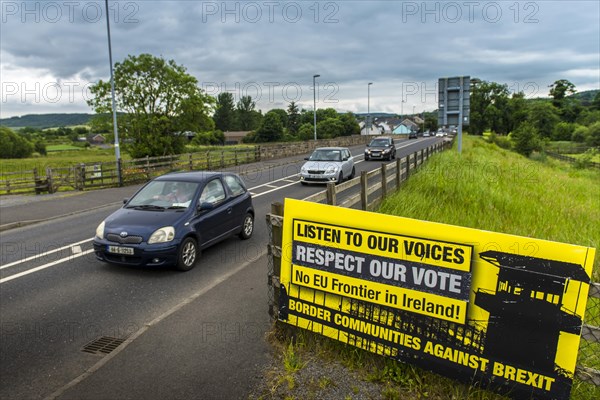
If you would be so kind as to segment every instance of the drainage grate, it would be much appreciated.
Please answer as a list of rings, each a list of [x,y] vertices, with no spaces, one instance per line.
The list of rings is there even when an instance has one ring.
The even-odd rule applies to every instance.
[[[125,339],[103,336],[89,343],[83,347],[82,351],[93,354],[108,354],[115,349],[125,341]]]

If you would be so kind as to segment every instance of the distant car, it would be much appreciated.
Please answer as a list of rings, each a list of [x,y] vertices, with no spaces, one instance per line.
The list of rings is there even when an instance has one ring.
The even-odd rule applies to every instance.
[[[418,133],[416,132],[411,131],[408,136],[409,139],[414,139],[412,138],[417,139],[418,137]]]
[[[442,131],[438,131],[435,136],[438,137],[442,137],[444,136],[444,132]]]
[[[234,173],[216,172],[188,172],[163,175],[149,182],[124,203],[123,207],[116,211],[98,225],[93,242],[96,259],[109,263],[138,266],[175,266],[178,270],[187,271],[194,267],[202,250],[236,233],[242,239],[251,238],[254,227],[254,211],[251,196],[240,177]]]
[[[325,183],[330,182],[339,183],[346,179],[352,179],[355,174],[354,158],[348,148],[340,147],[325,147],[315,149],[311,155],[304,159],[308,161],[301,167],[300,176],[301,183],[306,184],[310,182],[316,182]]]
[[[430,137],[430,133],[431,132],[427,131],[423,133],[423,137]]]
[[[390,160],[395,158],[396,154],[396,150],[393,138],[389,137],[379,137],[372,140],[367,146],[364,152],[364,157],[365,161],[373,159],[385,159]]]

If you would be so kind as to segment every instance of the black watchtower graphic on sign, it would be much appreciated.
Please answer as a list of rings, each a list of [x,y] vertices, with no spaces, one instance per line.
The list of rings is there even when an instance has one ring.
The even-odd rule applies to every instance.
[[[591,280],[581,265],[494,251],[480,253],[482,259],[499,268],[496,291],[477,290],[474,303],[490,313],[486,344],[484,350],[484,355],[491,359],[500,359],[509,360],[531,370],[538,370],[554,371],[556,355],[560,332],[580,334],[583,320],[572,310],[567,310],[563,305],[563,297],[569,285],[581,285]]]

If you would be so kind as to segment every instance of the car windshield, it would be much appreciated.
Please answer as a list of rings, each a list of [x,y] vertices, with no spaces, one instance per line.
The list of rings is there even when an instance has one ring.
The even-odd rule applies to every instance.
[[[168,181],[152,181],[137,193],[127,204],[127,208],[133,208],[143,210],[185,209],[190,206],[199,183],[188,182]]]
[[[389,145],[389,141],[384,139],[374,139],[376,140],[372,140],[369,146],[372,147],[386,147]]]
[[[312,154],[309,159],[311,161],[342,161],[341,150],[317,149]]]

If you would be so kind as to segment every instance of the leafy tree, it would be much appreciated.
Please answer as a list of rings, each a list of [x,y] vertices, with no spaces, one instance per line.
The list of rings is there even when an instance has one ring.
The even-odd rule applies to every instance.
[[[46,144],[43,140],[39,139],[34,142],[34,151],[38,153],[43,156],[46,156],[47,154]]]
[[[555,126],[560,120],[556,108],[551,104],[547,102],[535,102],[530,109],[528,120],[533,126],[540,136],[542,138],[551,138]]]
[[[297,136],[300,141],[306,141],[314,139],[314,129],[313,124],[309,123],[305,123],[300,126]]]
[[[550,87],[549,95],[553,98],[553,105],[558,108],[562,107],[564,99],[569,95],[571,95],[576,92],[574,84],[569,81],[565,79],[561,79],[554,82]]]
[[[90,120],[90,132],[99,133],[112,133],[112,119],[107,117],[106,115],[94,115]]]
[[[260,127],[256,132],[255,139],[256,142],[271,142],[280,140],[283,136],[283,131],[284,127],[280,117],[279,113],[274,110],[270,110],[265,116]]]
[[[0,158],[4,159],[15,158],[27,158],[33,153],[34,149],[33,144],[23,137],[19,135],[12,130],[6,127],[0,126]]]
[[[232,93],[228,92],[224,92],[217,95],[216,105],[216,109],[213,118],[215,125],[216,129],[223,131],[229,131],[234,130],[235,118],[234,98]]]
[[[527,121],[519,126],[511,135],[511,137],[514,143],[514,149],[519,153],[528,157],[530,156],[533,151],[540,150],[541,146],[539,136],[535,127],[531,122]]]
[[[314,122],[314,112],[311,110],[304,110],[304,108],[301,112],[300,117],[300,124],[302,125],[308,123],[313,124]]]
[[[576,125],[566,122],[558,122],[554,127],[552,136],[552,140],[559,141],[570,141],[574,130]]]
[[[341,134],[343,136],[360,135],[360,127],[353,113],[349,112],[339,115],[338,119],[342,122],[343,126],[343,130]]]
[[[129,56],[123,61],[115,64],[114,74],[117,108],[122,114],[118,117],[119,131],[123,138],[124,148],[132,157],[153,156],[182,153],[185,143],[184,136],[179,132],[190,131],[196,132],[210,130],[206,117],[212,110],[214,100],[199,88],[197,79],[187,73],[185,68],[171,60],[155,57],[149,54],[142,54],[138,56]],[[107,118],[112,110],[110,82],[100,81],[89,89],[94,97],[87,102],[98,113],[107,113]]]
[[[324,109],[317,109],[317,124],[322,121],[324,121],[331,118],[334,119],[338,118],[339,114],[335,109],[331,108],[326,108]]]
[[[287,123],[288,132],[293,135],[296,135],[300,126],[300,116],[298,106],[293,100],[289,105],[287,109],[288,118]]]
[[[509,133],[513,131],[522,123],[527,119],[528,115],[528,108],[524,93],[522,91],[517,93],[513,93],[512,97],[508,101],[507,105],[508,109],[508,123],[507,130]]]
[[[336,118],[329,118],[317,123],[317,137],[320,139],[327,139],[334,138],[340,136],[344,133],[344,123],[340,119]]]
[[[248,131],[256,129],[260,126],[260,115],[255,109],[255,102],[253,101],[251,96],[242,96],[240,100],[238,101],[236,111],[239,128],[243,131]]]
[[[553,99],[552,104],[557,108],[562,119],[567,122],[575,122],[577,116],[581,113],[582,109],[580,101],[571,95],[576,93],[575,85],[566,79],[562,79],[554,82],[550,87],[551,88],[549,94]]]
[[[470,118],[469,133],[480,135],[485,131],[490,128],[495,132],[500,133],[508,133],[508,112],[507,107],[509,91],[507,85],[503,85],[493,82],[482,81],[473,85],[470,97]]]
[[[288,122],[288,115],[285,109],[273,109],[268,112],[268,113],[272,113],[276,114],[279,118],[281,122],[283,127],[286,127]]]

